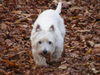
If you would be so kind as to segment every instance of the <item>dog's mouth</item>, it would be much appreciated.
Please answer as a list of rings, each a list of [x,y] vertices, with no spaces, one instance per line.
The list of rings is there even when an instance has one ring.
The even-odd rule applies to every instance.
[[[51,59],[51,54],[50,53],[46,54],[41,53],[39,54],[46,58],[46,62],[49,63],[50,63],[50,62],[52,58]]]

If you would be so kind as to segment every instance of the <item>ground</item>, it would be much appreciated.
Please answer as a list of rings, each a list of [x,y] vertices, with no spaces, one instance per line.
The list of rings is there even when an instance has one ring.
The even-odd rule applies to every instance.
[[[38,69],[34,63],[31,51],[30,37],[31,29],[32,31],[32,26],[31,26],[34,22],[38,15],[40,13],[44,10],[51,8],[54,9],[56,8],[56,4],[53,1],[49,0],[42,0],[44,1],[38,0],[29,0],[29,2],[24,3],[17,5],[16,2],[13,4],[7,3],[6,0],[5,1],[5,2],[1,4],[0,5],[0,75],[100,75],[100,1],[98,0],[68,0],[64,1],[64,2],[61,15],[64,19],[65,22],[66,32],[64,47],[64,53],[62,57],[62,59],[60,63],[55,63],[51,65],[51,66],[47,68],[43,67],[38,67]]]

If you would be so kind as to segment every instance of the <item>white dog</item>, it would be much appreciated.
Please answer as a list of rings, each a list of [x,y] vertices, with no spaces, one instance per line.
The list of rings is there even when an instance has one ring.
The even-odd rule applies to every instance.
[[[60,15],[59,15],[61,12],[61,8],[62,4],[63,3],[59,2],[57,7],[56,10],[52,10],[52,9],[47,10],[40,14],[33,25],[33,28],[31,34],[31,40],[32,48],[32,52],[34,59],[35,63],[40,66],[48,66],[46,56],[50,55],[48,56],[50,56],[50,61],[58,61],[62,54],[63,50],[64,39],[65,33],[65,29],[64,22]]]

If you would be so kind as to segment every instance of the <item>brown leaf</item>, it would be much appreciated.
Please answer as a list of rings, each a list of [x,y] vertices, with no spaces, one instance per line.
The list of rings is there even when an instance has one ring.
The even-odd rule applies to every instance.
[[[15,14],[21,14],[22,12],[23,11],[17,10],[18,11],[14,10],[10,13]]]
[[[14,66],[18,67],[18,65],[14,62],[8,61],[10,60],[2,59],[2,61],[10,65],[10,66]]]
[[[74,6],[75,7],[71,7],[70,10],[71,11],[73,11],[77,9],[82,9],[82,7]]]
[[[63,70],[66,69],[67,69],[67,64],[62,64],[64,65],[60,65],[58,68]]]
[[[98,54],[100,53],[100,44],[95,44],[94,48],[93,53]]]
[[[87,50],[86,54],[89,55],[87,54],[92,54],[93,50],[91,48]]]
[[[87,44],[88,46],[92,47],[96,44],[92,41],[88,41]]]
[[[5,41],[8,46],[10,46],[14,43],[9,39],[6,39]]]
[[[100,72],[100,70],[96,70],[95,68],[92,68],[92,71],[96,74]]]
[[[0,27],[1,27],[2,30],[7,30],[7,25],[4,23],[2,23]]]

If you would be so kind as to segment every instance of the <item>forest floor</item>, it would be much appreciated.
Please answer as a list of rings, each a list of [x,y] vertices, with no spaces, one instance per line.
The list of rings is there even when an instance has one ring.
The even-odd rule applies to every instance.
[[[30,36],[30,35],[32,28],[32,24],[36,19],[39,13],[40,13],[45,10],[50,8],[55,9],[56,7],[55,3],[53,1],[49,0],[42,0],[44,1],[38,0],[33,0],[33,2],[27,2],[27,4],[19,5],[10,4],[6,5],[6,2],[2,4],[0,4],[0,75],[100,75],[100,1],[98,0],[77,0],[65,1],[62,10],[61,16],[64,18],[66,30],[67,30],[65,38],[64,50],[65,50],[64,54],[60,63],[55,63],[51,65],[47,68],[43,67],[37,68],[36,67],[34,63],[31,51]]]

